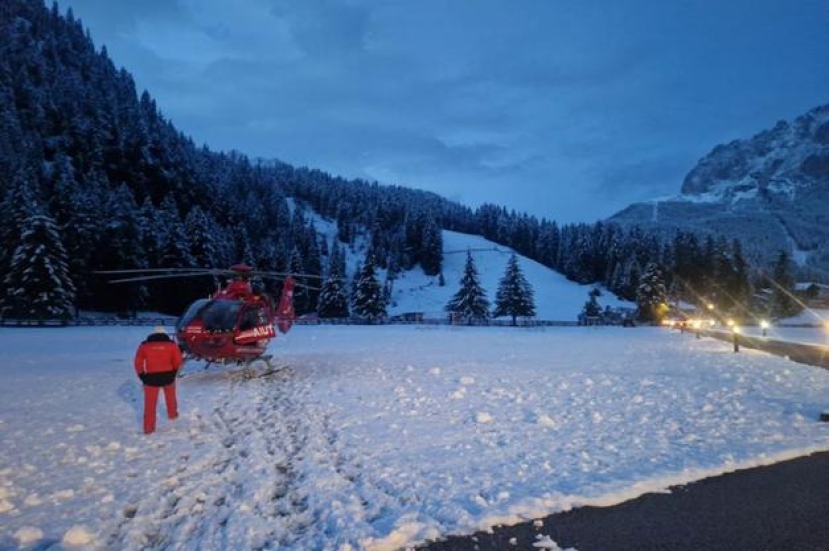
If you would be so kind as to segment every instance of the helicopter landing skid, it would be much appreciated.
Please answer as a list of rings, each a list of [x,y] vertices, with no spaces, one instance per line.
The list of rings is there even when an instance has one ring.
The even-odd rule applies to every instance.
[[[264,357],[264,356],[247,363],[246,366],[241,372],[243,379],[252,379],[261,378],[278,373],[289,367],[287,364],[283,365],[275,364],[271,361],[273,356]],[[263,369],[259,369],[253,365],[260,364],[264,364]]]

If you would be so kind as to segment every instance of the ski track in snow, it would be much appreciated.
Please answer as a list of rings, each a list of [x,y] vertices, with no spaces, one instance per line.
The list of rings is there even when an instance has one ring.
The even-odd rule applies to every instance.
[[[310,472],[319,478],[320,471],[329,473],[330,478],[316,481],[331,490],[341,486],[343,495],[349,495],[357,473],[345,475],[336,437],[327,426],[325,418],[303,408],[302,397],[307,385],[295,380],[293,369],[287,368],[274,375],[261,378],[235,380],[221,403],[208,415],[198,415],[190,434],[196,449],[207,453],[184,458],[176,472],[158,481],[108,539],[106,548],[127,550],[202,549],[222,549],[241,548],[255,550],[292,548],[323,549],[326,541],[336,540],[335,534],[320,534],[306,529],[325,520],[325,511],[335,504],[324,502],[310,492],[307,477]]]

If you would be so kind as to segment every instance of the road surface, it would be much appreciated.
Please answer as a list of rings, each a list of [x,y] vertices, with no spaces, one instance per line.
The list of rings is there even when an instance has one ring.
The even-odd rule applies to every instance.
[[[492,534],[480,533],[473,536],[452,538],[423,547],[423,551],[528,551],[544,548],[533,546],[539,536],[548,536],[563,549],[574,548],[578,551],[829,551],[829,453],[820,453],[764,467],[749,469],[706,479],[684,486],[673,488],[670,494],[648,494],[613,507],[585,507],[544,518],[540,526],[533,522],[497,529]]]

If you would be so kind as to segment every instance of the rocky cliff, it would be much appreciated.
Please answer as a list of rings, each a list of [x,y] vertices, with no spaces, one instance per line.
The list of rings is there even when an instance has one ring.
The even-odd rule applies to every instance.
[[[611,220],[619,223],[655,227],[670,232],[680,229],[722,234],[740,239],[749,258],[756,264],[766,264],[782,250],[787,251],[802,270],[801,276],[824,280],[829,280],[829,104],[813,109],[792,122],[783,121],[751,138],[717,146],[697,163],[685,178],[679,196],[634,204],[613,216]]]

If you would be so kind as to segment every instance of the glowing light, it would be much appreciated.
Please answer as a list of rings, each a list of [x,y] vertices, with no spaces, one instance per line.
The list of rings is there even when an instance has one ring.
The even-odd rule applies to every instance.
[[[767,320],[761,320],[760,323],[761,328],[765,329],[769,328],[770,324],[769,323]]]

